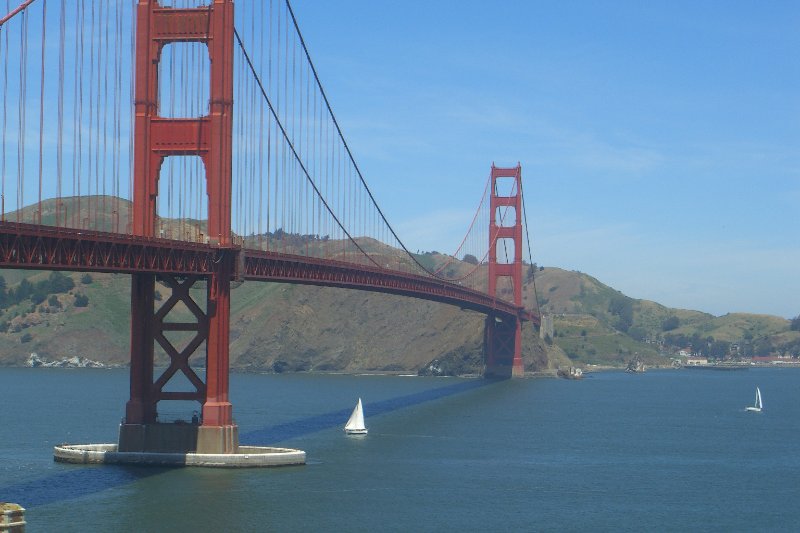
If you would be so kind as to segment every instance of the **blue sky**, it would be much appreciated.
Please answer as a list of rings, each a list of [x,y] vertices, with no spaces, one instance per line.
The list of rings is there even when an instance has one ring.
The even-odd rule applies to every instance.
[[[305,38],[345,135],[378,201],[410,249],[453,251],[478,203],[490,166],[522,164],[534,262],[584,272],[633,297],[711,313],[750,312],[792,317],[800,314],[798,211],[800,201],[800,2],[767,2],[548,2],[416,1],[394,2],[296,0],[293,5]]]

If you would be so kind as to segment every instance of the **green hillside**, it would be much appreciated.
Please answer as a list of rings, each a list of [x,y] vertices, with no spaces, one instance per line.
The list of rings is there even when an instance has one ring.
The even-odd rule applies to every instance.
[[[460,374],[477,373],[481,371],[484,316],[455,307],[398,296],[331,288],[273,283],[244,282],[232,288],[231,365],[235,369],[272,372],[305,371],[345,372],[384,371]],[[623,367],[636,356],[650,365],[669,366],[680,348],[722,359],[769,355],[800,356],[800,322],[771,316],[738,313],[717,317],[702,312],[668,308],[655,302],[630,298],[585,273],[525,265],[523,305],[552,318],[553,332],[542,339],[530,324],[524,325],[524,357],[528,371],[546,371],[569,365],[605,365]],[[4,270],[0,287],[0,365],[25,365],[31,352],[50,360],[80,356],[108,364],[127,365],[130,336],[130,277],[125,275],[69,273],[68,282],[52,272]],[[44,218],[69,220],[69,213],[92,213],[105,229],[128,225],[129,202],[100,197],[44,202],[41,209]],[[296,253],[312,253],[319,247],[345,248],[318,236],[287,235],[279,232],[247,238],[248,244],[281,249]],[[429,269],[440,269],[454,278],[475,268],[476,258],[459,261],[437,252],[423,252],[414,258]],[[412,262],[405,254],[371,239],[359,239],[359,245],[379,261],[394,264]],[[160,220],[166,234],[203,233],[202,222]],[[189,334],[169,332],[169,339],[180,348],[189,340]],[[169,321],[186,320],[192,315],[179,305]],[[204,285],[192,290],[202,308]],[[34,208],[28,208],[18,215],[21,221],[33,217]],[[169,289],[159,284],[157,299],[169,296]],[[166,354],[158,347],[155,360],[165,365]],[[191,361],[196,366],[204,364],[200,354]],[[104,216],[102,206],[113,211]]]
[[[402,297],[342,289],[272,283],[244,282],[232,290],[231,363],[234,369],[275,372],[310,371],[341,372],[380,371],[417,372],[433,366],[447,373],[478,373],[481,367],[483,316],[449,306]],[[681,343],[671,345],[666,340],[677,339],[686,344],[699,337],[705,345],[721,342],[739,346],[728,357],[787,353],[797,357],[800,332],[791,330],[789,321],[778,317],[737,313],[718,317],[693,311],[670,309],[653,302],[629,298],[585,274],[550,267],[536,273],[535,281],[542,312],[553,316],[554,338],[541,341],[531,325],[524,327],[526,369],[545,370],[571,364],[623,366],[637,355],[650,365],[669,366]],[[36,304],[30,298],[3,306],[0,315],[0,365],[24,365],[32,351],[47,359],[81,356],[109,364],[127,364],[130,330],[130,277],[123,275],[70,273],[74,288],[48,297]],[[2,271],[10,295],[24,282],[35,286],[48,278],[48,272]],[[182,321],[191,315],[179,306],[169,319]],[[533,282],[524,286],[526,302],[533,302]],[[675,316],[679,325],[665,332],[664,324]],[[159,364],[168,362],[160,348],[155,355]],[[187,341],[177,333],[170,339],[178,345]],[[89,299],[85,307],[75,306],[80,296]],[[157,286],[162,299],[168,295],[167,287]],[[202,302],[204,287],[192,291]],[[196,357],[193,364],[202,366],[202,357]]]
[[[379,371],[416,372],[434,363],[448,373],[467,374],[480,372],[481,365],[484,317],[477,313],[463,311],[455,307],[403,297],[341,289],[273,283],[246,282],[232,289],[231,364],[234,369],[275,372],[308,371],[343,372]],[[3,308],[1,316],[6,328],[0,335],[0,365],[24,365],[32,352],[48,360],[79,356],[109,364],[127,364],[130,336],[130,278],[123,275],[91,274],[89,282],[85,274],[71,273],[74,289],[57,296],[61,307],[48,306],[46,301],[36,306],[29,300]],[[525,360],[530,371],[548,369],[548,358],[544,345],[529,326],[525,331]],[[191,315],[178,306],[169,321],[185,320]],[[164,352],[157,348],[156,361],[163,364],[168,361]],[[89,299],[86,307],[75,307],[79,294]],[[176,332],[170,338],[177,346],[187,341]],[[44,274],[29,274],[25,279],[35,281]],[[169,289],[159,285],[157,289],[165,298]],[[193,365],[202,366],[202,357],[195,357]],[[201,289],[194,292],[199,302],[203,293]]]
[[[651,365],[670,365],[679,348],[691,347],[695,350],[704,350],[703,355],[724,359],[742,357],[778,355],[800,356],[800,331],[793,331],[789,320],[780,317],[742,313],[730,314],[719,317],[696,311],[668,308],[652,301],[632,299],[586,274],[549,267],[536,273],[536,285],[542,312],[554,316],[554,343],[560,346],[572,360],[587,363],[620,366],[637,355]]]

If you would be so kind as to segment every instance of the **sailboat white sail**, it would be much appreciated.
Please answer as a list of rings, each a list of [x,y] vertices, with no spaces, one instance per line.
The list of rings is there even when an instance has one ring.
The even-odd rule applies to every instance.
[[[763,405],[760,390],[757,386],[756,388],[756,393],[755,402],[753,406],[746,407],[746,411],[762,412]]]
[[[368,431],[365,426],[362,404],[360,397],[353,411],[344,428],[345,433],[349,435],[366,435]]]

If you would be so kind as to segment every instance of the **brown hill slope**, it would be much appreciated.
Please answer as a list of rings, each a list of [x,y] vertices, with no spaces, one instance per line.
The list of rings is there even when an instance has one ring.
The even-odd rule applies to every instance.
[[[232,290],[231,365],[236,369],[266,371],[335,371],[339,372],[384,371],[416,372],[432,365],[449,374],[478,373],[481,369],[484,316],[455,307],[396,296],[341,289],[273,283],[245,282]],[[68,293],[58,295],[59,308],[43,302],[35,306],[28,300],[6,308],[1,318],[7,329],[0,336],[0,364],[24,365],[32,352],[49,360],[78,356],[110,364],[126,364],[128,360],[129,333],[129,277],[120,275],[92,274],[90,282],[85,275],[71,274],[76,286]],[[547,369],[548,362],[545,348],[529,324],[525,331],[525,359],[529,370]],[[87,307],[75,307],[76,296],[87,296]],[[187,340],[176,333],[169,339],[179,346]],[[167,363],[166,355],[159,348],[155,356],[159,363]],[[34,284],[47,274],[26,274]],[[202,365],[202,357],[195,357],[193,363]],[[201,299],[202,290],[197,290],[197,300]],[[166,288],[158,288],[166,296]]]

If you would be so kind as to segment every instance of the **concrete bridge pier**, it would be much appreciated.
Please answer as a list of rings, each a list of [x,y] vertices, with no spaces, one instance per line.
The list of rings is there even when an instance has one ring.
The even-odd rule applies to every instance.
[[[495,378],[515,378],[524,376],[524,366],[521,354],[521,321],[508,318],[504,320],[490,315],[485,320],[484,338],[485,362],[484,377]]]

